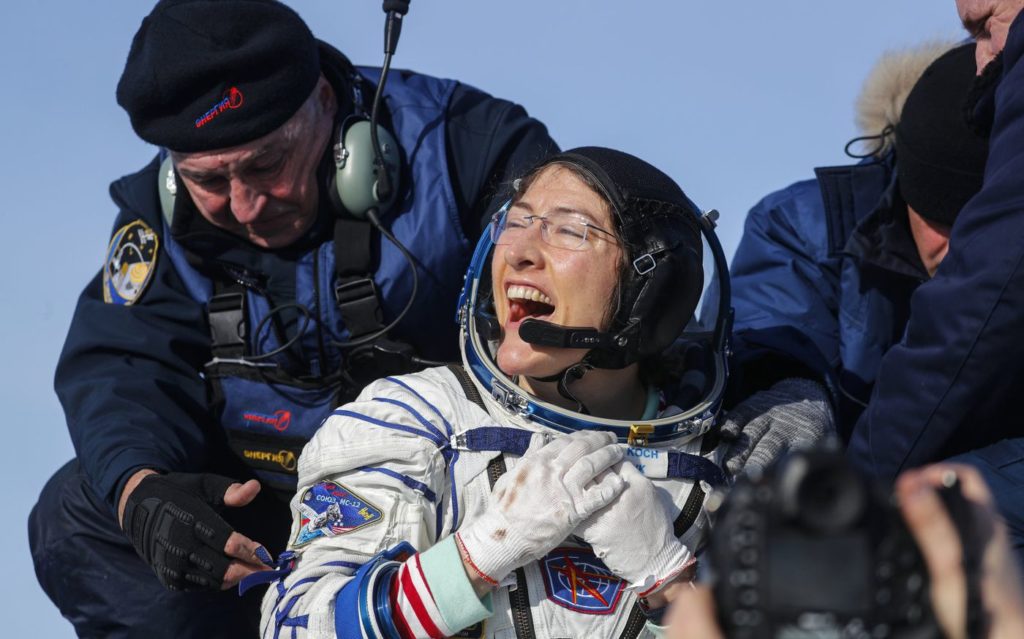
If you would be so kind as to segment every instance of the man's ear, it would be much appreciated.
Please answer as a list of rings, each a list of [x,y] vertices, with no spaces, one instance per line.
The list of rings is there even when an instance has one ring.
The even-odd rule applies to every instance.
[[[333,121],[336,115],[338,107],[337,104],[337,98],[333,89],[326,77],[321,73],[318,83],[314,91],[316,92],[317,98],[321,112],[325,114]]]

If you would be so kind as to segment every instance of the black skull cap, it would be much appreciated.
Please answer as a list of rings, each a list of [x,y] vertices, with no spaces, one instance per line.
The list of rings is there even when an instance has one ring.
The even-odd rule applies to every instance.
[[[134,38],[117,90],[117,102],[126,110],[136,133],[147,142],[179,152],[209,151],[241,145],[269,134],[289,119],[310,96],[321,74],[317,41],[297,13],[276,0],[161,0],[144,20]]]

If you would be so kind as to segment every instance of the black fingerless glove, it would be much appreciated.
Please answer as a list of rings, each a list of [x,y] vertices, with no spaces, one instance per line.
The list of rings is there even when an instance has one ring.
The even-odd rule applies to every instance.
[[[231,559],[223,553],[224,547],[234,529],[218,514],[223,506],[224,493],[234,480],[214,474],[169,473],[164,475],[155,474],[144,477],[127,499],[122,526],[141,558],[154,569],[160,582],[171,590],[219,590]]]

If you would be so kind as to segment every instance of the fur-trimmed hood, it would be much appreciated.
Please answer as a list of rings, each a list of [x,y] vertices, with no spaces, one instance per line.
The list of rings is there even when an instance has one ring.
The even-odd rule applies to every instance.
[[[941,55],[959,44],[957,40],[934,40],[909,48],[885,51],[868,75],[856,102],[856,124],[862,136],[879,136],[888,127],[894,127],[898,122],[905,102],[911,90],[926,69]],[[891,132],[875,144],[867,143],[869,149],[875,146],[873,154],[880,157],[886,154],[894,143]]]

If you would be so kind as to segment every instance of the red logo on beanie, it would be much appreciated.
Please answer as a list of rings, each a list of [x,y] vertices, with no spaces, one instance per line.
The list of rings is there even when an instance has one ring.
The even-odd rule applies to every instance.
[[[227,98],[229,102],[228,103],[229,108],[233,109],[238,108],[243,104],[243,96],[240,90],[236,87],[231,87],[228,92]]]
[[[242,92],[236,87],[232,87],[223,93],[223,98],[202,116],[195,120],[195,128],[200,128],[208,123],[225,111],[229,109],[236,109],[242,106],[244,100]]]

